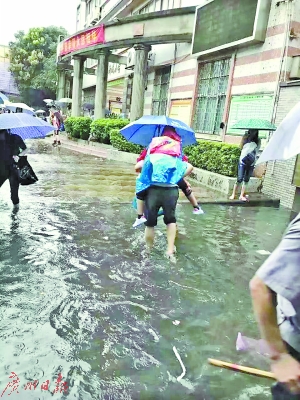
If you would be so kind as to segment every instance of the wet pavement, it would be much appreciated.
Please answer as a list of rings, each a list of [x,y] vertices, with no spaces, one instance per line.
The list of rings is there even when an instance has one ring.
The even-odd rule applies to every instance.
[[[188,204],[178,205],[179,233],[177,243],[178,261],[175,266],[163,258],[166,241],[163,223],[158,224],[156,247],[149,260],[143,257],[143,231],[130,229],[136,215],[127,202],[133,198],[135,176],[130,166],[51,147],[41,140],[34,143],[28,158],[39,178],[38,184],[20,188],[21,209],[13,211],[9,198],[9,188],[7,183],[0,189],[0,397],[27,400],[48,399],[117,400],[144,399],[255,400],[270,399],[269,388],[272,381],[216,368],[207,364],[207,358],[214,358],[260,368],[267,368],[267,363],[256,354],[239,354],[234,347],[238,331],[250,337],[258,337],[247,284],[265,258],[259,251],[273,251],[290,219],[288,210],[268,208],[247,208],[206,205],[204,215],[194,217]],[[174,345],[186,369],[186,375],[178,382],[182,368],[173,350]]]

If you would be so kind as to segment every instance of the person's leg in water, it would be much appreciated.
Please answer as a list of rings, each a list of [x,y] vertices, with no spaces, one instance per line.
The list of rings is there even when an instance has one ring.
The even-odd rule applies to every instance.
[[[248,185],[250,178],[253,172],[254,168],[255,167],[251,166],[249,167],[245,167],[245,170],[243,182],[240,196],[240,200],[244,201],[248,201],[248,197],[246,194],[247,185]]]
[[[14,206],[17,206],[19,203],[19,198],[18,194],[19,190],[19,177],[17,168],[14,164],[14,166],[11,166],[10,175],[9,173],[9,178],[11,194],[11,199]]]
[[[157,215],[160,208],[162,204],[161,202],[161,198],[160,194],[161,192],[159,187],[150,187],[147,191],[147,195],[145,198],[145,204],[147,221],[145,223],[146,227],[145,232],[145,240],[148,251],[152,249],[154,242],[155,233],[154,228],[157,224]]]
[[[59,145],[61,145],[59,133],[60,132],[59,128],[60,128],[58,125],[56,133],[57,143]]]
[[[202,214],[204,213],[195,196],[192,191],[191,187],[187,181],[183,178],[178,182],[178,186],[182,191],[189,201],[193,207],[193,213],[196,214]]]
[[[243,182],[245,173],[246,172],[246,168],[244,164],[239,163],[238,168],[238,174],[236,183],[234,185],[232,194],[229,199],[232,200],[234,200],[241,184]]]
[[[146,218],[144,213],[145,203],[145,199],[147,195],[147,190],[145,190],[138,193],[136,193],[137,211],[137,217],[135,221],[132,226],[133,228],[137,227],[142,224],[146,222],[147,219]]]
[[[1,163],[0,168],[0,187],[4,184],[7,179],[9,179],[11,195],[11,198],[12,202],[15,206],[19,204],[18,189],[19,191],[19,180],[17,168],[14,166],[9,166]]]
[[[177,203],[179,196],[179,192],[178,187],[170,187],[168,188],[163,188],[161,191],[161,196],[162,206],[164,213],[164,222],[167,227],[167,248],[166,255],[169,260],[175,263],[176,261],[175,255],[176,251],[175,242],[177,230],[176,215],[175,217]]]
[[[140,225],[146,221],[146,219],[144,213],[144,203],[146,195],[146,190],[139,193],[136,193],[137,211],[137,217],[133,225],[133,227],[136,227]],[[144,164],[144,160],[140,161],[135,165],[135,171],[138,173],[140,173]]]

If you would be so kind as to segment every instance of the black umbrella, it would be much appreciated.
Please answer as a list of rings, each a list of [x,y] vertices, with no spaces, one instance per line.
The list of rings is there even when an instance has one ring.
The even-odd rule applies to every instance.
[[[90,103],[83,103],[82,108],[86,110],[90,110],[94,109],[94,104]]]

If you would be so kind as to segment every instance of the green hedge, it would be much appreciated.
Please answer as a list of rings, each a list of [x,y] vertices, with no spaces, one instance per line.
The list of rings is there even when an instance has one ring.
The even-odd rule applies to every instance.
[[[91,125],[91,130],[92,134],[96,137],[97,141],[101,143],[110,144],[110,134],[111,130],[115,130],[115,129],[119,130],[128,125],[130,121],[129,120],[121,119],[97,119],[99,120],[94,120]]]
[[[91,129],[92,119],[88,117],[78,117],[74,123],[73,128],[73,137],[78,138],[85,140],[87,140],[89,138],[91,131]]]
[[[91,130],[91,126],[92,120],[90,117],[68,117],[65,122],[65,129],[67,132],[71,137],[86,140],[89,138]]]
[[[69,117],[65,122],[65,127],[70,136],[75,138],[88,139],[90,132],[95,136],[97,141],[101,143],[112,144],[117,150],[139,154],[144,147],[127,142],[118,130],[129,124],[129,120],[119,119],[100,119],[93,121],[88,117]],[[204,141],[200,140],[197,145],[186,147],[183,152],[188,156],[190,164],[199,168],[231,177],[235,177],[237,172],[237,167],[240,155],[240,149],[238,146],[217,142]]]
[[[138,145],[133,144],[127,141],[122,135],[119,131],[119,129],[112,129],[110,133],[110,141],[113,147],[114,147],[121,151],[139,154],[142,151],[143,147]]]
[[[202,169],[220,174],[231,177],[235,177],[237,173],[237,167],[241,151],[239,147],[235,145],[205,141],[198,141],[198,145],[190,146],[184,149],[184,153],[188,156],[190,163],[194,166]]]
[[[72,137],[73,133],[73,128],[74,124],[77,119],[77,117],[68,117],[64,122],[65,127],[65,131]]]

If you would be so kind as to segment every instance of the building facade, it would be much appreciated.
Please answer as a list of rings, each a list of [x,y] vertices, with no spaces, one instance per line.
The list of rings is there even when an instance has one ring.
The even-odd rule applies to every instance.
[[[10,51],[8,46],[0,45],[0,92],[4,94],[10,98],[11,99],[17,98],[18,99],[20,95],[19,91],[17,87],[13,76],[9,69],[10,65],[9,55],[9,51]]]
[[[233,123],[244,118],[262,118],[278,123],[299,98],[299,87],[290,84],[300,79],[300,0],[228,0],[224,10],[224,1],[218,0],[105,0],[80,0],[77,9],[77,32],[88,32],[89,28],[103,25],[105,30],[105,41],[97,47],[73,53],[78,62],[95,73],[82,74],[82,82],[77,85],[84,102],[95,104],[95,117],[102,116],[104,108],[116,113],[123,113],[133,120],[145,114],[159,115],[164,114],[180,119],[192,126],[199,138],[230,143],[239,143],[244,132],[232,129]],[[292,207],[297,190],[293,179],[297,165],[295,159],[285,163],[276,163],[275,167],[268,164],[264,186],[265,193],[281,198],[283,205]],[[281,180],[282,174],[287,177],[288,187],[274,183]],[[268,139],[267,135],[263,140],[264,145]]]

